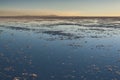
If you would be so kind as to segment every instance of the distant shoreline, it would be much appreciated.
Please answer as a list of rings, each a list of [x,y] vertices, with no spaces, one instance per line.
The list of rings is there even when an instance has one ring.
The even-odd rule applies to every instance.
[[[120,16],[0,16],[0,18],[13,18],[17,19],[21,18],[25,19],[23,18],[27,19],[25,18],[32,19],[32,18],[39,19],[76,19],[89,18],[104,18],[102,19],[107,18],[120,18]]]

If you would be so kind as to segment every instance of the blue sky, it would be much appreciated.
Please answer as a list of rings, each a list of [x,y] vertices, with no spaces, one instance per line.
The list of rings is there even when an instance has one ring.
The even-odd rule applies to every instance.
[[[29,14],[26,12],[31,12],[34,16],[36,12],[37,14],[37,15],[42,12],[42,13],[46,12],[44,13],[51,14],[57,14],[55,15],[59,14],[68,15],[66,14],[70,13],[68,14],[72,16],[72,15],[89,16],[105,16],[103,15],[108,16],[119,16],[120,12],[119,9],[120,11],[120,0],[0,0],[0,12],[4,11],[2,12],[7,15],[7,13],[8,11],[13,12],[11,14],[15,13],[16,14],[21,12],[21,14],[24,13]],[[34,13],[30,11],[34,10]],[[70,14],[71,13],[73,14]]]

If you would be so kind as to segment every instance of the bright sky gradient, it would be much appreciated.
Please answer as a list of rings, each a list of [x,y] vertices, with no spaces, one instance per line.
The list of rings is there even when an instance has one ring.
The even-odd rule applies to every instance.
[[[120,0],[0,0],[0,16],[5,16],[22,15],[51,15],[68,16],[120,16]]]

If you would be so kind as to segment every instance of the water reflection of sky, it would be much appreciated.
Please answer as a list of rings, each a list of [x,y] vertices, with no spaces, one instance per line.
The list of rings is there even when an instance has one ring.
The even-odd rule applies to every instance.
[[[120,47],[119,43],[120,35],[119,37],[120,30],[119,28],[108,26],[110,25],[114,25],[120,21],[108,20],[104,22],[97,20],[89,20],[82,20],[85,21],[83,26],[83,23],[77,23],[82,21],[81,19],[76,21],[74,20],[70,21],[64,20],[66,21],[58,20],[41,20],[43,21],[35,20],[13,20],[6,20],[0,21],[0,78],[4,80],[25,80],[23,79],[32,80],[97,80],[95,79],[104,80],[113,80],[120,79],[120,71],[119,64],[120,58],[119,52],[120,54]],[[102,25],[101,27],[99,26]]]

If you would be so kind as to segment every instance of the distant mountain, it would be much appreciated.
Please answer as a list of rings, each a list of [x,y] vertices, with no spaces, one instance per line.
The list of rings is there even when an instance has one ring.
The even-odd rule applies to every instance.
[[[27,19],[25,18],[29,19],[33,18],[38,19],[40,18],[45,19],[74,19],[87,18],[120,18],[120,16],[62,16],[54,15],[50,15],[36,16],[27,15],[24,15],[20,16],[0,16],[0,18],[23,18]]]

